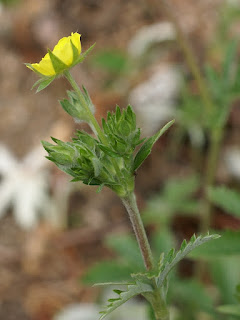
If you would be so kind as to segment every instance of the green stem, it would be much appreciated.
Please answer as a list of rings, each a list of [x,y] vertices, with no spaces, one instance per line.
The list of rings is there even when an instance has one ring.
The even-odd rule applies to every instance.
[[[169,320],[170,318],[169,312],[165,301],[163,301],[163,300],[160,293],[158,289],[156,289],[155,300],[151,302],[153,308],[156,320]]]
[[[152,252],[150,246],[141,217],[139,211],[137,204],[135,194],[131,192],[129,195],[121,199],[129,215],[130,220],[137,240],[144,262],[145,266],[148,271],[153,270],[154,264]],[[163,295],[159,290],[159,289],[154,281],[153,285],[155,289],[154,291],[155,297],[149,301],[152,305],[155,315],[156,320],[169,320],[169,312],[165,300],[163,299]],[[146,298],[148,301],[147,297]]]
[[[143,224],[138,208],[136,201],[136,198],[133,192],[127,196],[121,199],[129,215],[130,220],[135,234],[137,239],[138,243],[144,262],[145,266],[147,270],[152,270],[154,267],[153,258],[149,243],[147,237]]]

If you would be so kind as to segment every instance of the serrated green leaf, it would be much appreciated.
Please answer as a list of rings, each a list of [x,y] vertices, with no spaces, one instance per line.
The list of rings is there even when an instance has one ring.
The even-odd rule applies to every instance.
[[[221,231],[217,232],[221,235],[221,238],[216,242],[210,242],[205,244],[191,252],[190,257],[193,258],[213,259],[219,257],[229,256],[240,255],[240,231],[230,231],[220,232]]]
[[[133,170],[133,172],[137,170],[148,156],[151,152],[152,148],[155,143],[160,137],[174,122],[174,120],[173,120],[169,122],[162,128],[162,129],[153,136],[148,139],[147,140],[142,146],[136,155],[134,159]]]
[[[201,235],[197,237],[195,241],[190,240],[185,246],[183,250],[180,249],[179,251],[175,253],[173,249],[170,250],[165,259],[164,264],[161,269],[160,272],[159,276],[157,279],[157,283],[158,287],[161,287],[164,283],[168,274],[175,266],[180,261],[187,255],[192,251],[206,242],[210,241],[211,240],[216,239],[221,236],[214,234],[213,235],[201,236]]]
[[[143,283],[137,281],[135,284],[132,284],[128,286],[126,291],[121,291],[117,298],[109,299],[109,303],[106,307],[105,310],[100,312],[102,314],[99,320],[103,319],[113,311],[120,306],[132,298],[138,295],[146,293],[150,293],[153,292],[153,288],[150,285]]]
[[[181,251],[183,251],[186,247],[187,245],[187,241],[184,239],[181,245],[180,250]],[[190,240],[190,242],[191,242],[191,241]]]
[[[219,186],[221,187],[216,187],[208,189],[208,196],[209,198],[213,203],[221,208],[227,212],[225,213],[231,214],[237,217],[240,217],[240,193],[234,190],[232,190],[224,186]]]

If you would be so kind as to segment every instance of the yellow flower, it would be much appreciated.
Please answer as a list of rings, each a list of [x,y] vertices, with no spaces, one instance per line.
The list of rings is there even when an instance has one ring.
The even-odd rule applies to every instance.
[[[48,52],[42,59],[39,63],[27,64],[25,65],[29,68],[40,75],[40,76],[45,78],[48,77],[54,77],[73,67],[73,66],[82,61],[81,52],[81,44],[80,39],[81,35],[77,33],[71,33],[71,36],[65,37],[59,40],[58,44],[54,47],[53,51],[48,50]]]

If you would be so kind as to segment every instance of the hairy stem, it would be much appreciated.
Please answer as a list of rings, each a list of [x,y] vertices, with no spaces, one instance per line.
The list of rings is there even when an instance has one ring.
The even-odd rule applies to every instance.
[[[143,224],[138,208],[136,201],[136,198],[133,192],[126,197],[122,198],[121,199],[129,215],[130,220],[135,234],[137,239],[138,243],[144,262],[146,269],[149,270],[153,269],[154,266],[152,253],[150,247],[145,230]]]
[[[152,308],[153,308],[156,320],[170,320],[169,310],[168,309],[166,303],[163,299],[161,293],[158,288],[156,288],[155,293],[155,298],[153,302],[152,300]]]
[[[129,215],[130,220],[137,240],[144,262],[146,269],[150,271],[154,268],[153,255],[150,246],[140,214],[138,208],[135,195],[134,193],[130,193],[129,195],[121,199]],[[153,285],[155,289],[155,298],[150,301],[152,305],[155,315],[156,320],[169,320],[169,312],[165,301],[155,282],[154,281]]]

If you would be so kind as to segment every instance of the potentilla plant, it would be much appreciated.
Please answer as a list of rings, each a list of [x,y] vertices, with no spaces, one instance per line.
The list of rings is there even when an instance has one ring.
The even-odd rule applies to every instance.
[[[118,307],[133,297],[141,294],[152,306],[156,320],[168,320],[170,316],[166,300],[168,285],[168,275],[172,268],[191,251],[195,248],[208,241],[220,237],[217,235],[193,236],[188,243],[184,240],[178,252],[173,249],[166,255],[162,254],[158,262],[154,261],[152,253],[141,218],[134,193],[135,179],[135,172],[149,155],[154,144],[167,129],[173,124],[173,120],[166,124],[161,130],[151,137],[141,139],[141,130],[136,125],[136,116],[131,106],[121,110],[117,105],[115,113],[108,112],[106,119],[102,119],[101,127],[94,116],[94,107],[87,91],[83,86],[81,90],[70,73],[70,69],[84,60],[87,54],[92,50],[93,46],[84,53],[81,52],[80,34],[72,32],[71,36],[62,38],[51,52],[50,50],[39,63],[27,64],[25,65],[39,75],[40,79],[34,84],[39,92],[45,88],[57,77],[64,76],[70,83],[73,89],[67,92],[68,98],[59,102],[65,111],[75,119],[87,122],[92,129],[94,136],[82,131],[76,131],[76,137],[70,142],[64,142],[52,137],[53,143],[43,141],[42,143],[48,154],[47,158],[54,163],[63,171],[73,177],[72,181],[81,181],[85,184],[99,186],[98,192],[105,186],[113,190],[121,199],[128,213],[146,268],[145,272],[131,275],[133,281],[119,284],[125,286],[125,290],[114,290],[116,297],[108,301],[108,305],[101,313],[100,319],[102,319]],[[104,285],[116,283],[104,283]],[[134,152],[139,145],[138,151]]]

